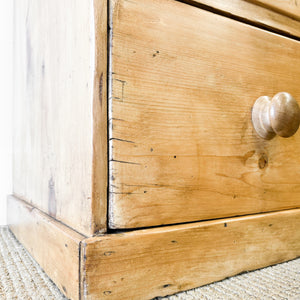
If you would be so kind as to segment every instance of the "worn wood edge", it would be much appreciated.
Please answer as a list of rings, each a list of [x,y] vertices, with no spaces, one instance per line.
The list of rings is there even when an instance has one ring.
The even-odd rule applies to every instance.
[[[80,299],[79,282],[79,275],[80,243],[85,237],[63,224],[52,218],[38,209],[19,199],[10,195],[7,199],[8,225],[10,229],[18,240],[22,243],[27,250],[39,264],[51,279],[68,298],[75,299]]]
[[[230,1],[216,0],[177,0],[200,8],[214,12],[250,25],[289,37],[299,40],[300,36],[300,30],[299,21],[294,17],[289,14],[282,12],[264,4],[257,0],[234,0]]]
[[[112,54],[113,32],[114,27],[113,26],[113,13],[115,4],[115,0],[108,0],[108,58],[108,188],[108,196],[107,203],[108,201],[107,214],[107,224],[108,228],[112,228],[110,223],[113,218],[113,211],[112,207],[113,195],[111,192],[111,185],[113,174],[111,167],[111,162],[110,162],[113,151],[113,144],[112,140],[113,130],[113,121],[112,116],[113,118],[112,107],[113,87],[112,78],[113,74],[112,70],[113,68],[112,63],[112,59],[113,55]]]
[[[276,0],[271,1],[267,0],[248,0],[246,1],[252,2],[256,4],[266,8],[271,9],[285,15],[300,21],[300,9],[299,4],[296,0],[292,1]]]
[[[201,222],[195,223],[140,230],[88,238],[81,242],[81,270],[82,294],[84,299],[150,299],[155,297],[168,295],[193,288],[226,278],[240,273],[272,265],[296,258],[300,255],[300,209],[294,209],[279,212]]]
[[[107,144],[107,2],[109,1],[94,0],[94,19],[95,59],[94,85],[93,106],[93,150],[92,183],[92,233],[106,232],[107,228],[107,192],[108,182],[107,175],[108,171]]]

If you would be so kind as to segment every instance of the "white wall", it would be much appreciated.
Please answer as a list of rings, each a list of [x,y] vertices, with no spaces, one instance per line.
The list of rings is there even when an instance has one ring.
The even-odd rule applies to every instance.
[[[12,132],[12,98],[13,90],[12,86],[13,78],[12,70],[13,58],[13,0],[0,0],[0,225],[6,225],[6,196],[12,192],[12,140],[11,136]]]

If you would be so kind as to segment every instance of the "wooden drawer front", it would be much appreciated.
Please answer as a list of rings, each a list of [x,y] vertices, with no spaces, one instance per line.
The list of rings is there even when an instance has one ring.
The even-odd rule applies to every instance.
[[[272,96],[281,91],[289,92],[300,102],[300,43],[296,41],[175,1],[161,0],[121,0],[112,2],[111,9],[112,28],[110,111],[110,163],[109,224],[111,228],[128,228],[161,225],[286,209],[300,206],[300,133],[288,139],[277,137],[269,141],[262,140],[254,131],[251,120],[251,108],[258,96],[267,95]]]

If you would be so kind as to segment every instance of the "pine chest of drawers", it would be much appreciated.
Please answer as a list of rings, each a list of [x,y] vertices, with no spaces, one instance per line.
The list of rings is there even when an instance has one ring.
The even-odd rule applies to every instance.
[[[10,228],[63,292],[71,299],[149,299],[196,287],[240,273],[295,258],[300,255],[300,138],[298,131],[300,91],[300,10],[296,2],[259,0],[255,1],[200,1],[151,0],[67,1],[19,1],[15,9],[14,176],[13,195],[8,197],[8,212]]]

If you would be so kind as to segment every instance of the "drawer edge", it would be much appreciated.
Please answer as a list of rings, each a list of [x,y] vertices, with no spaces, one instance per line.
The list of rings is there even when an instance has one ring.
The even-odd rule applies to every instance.
[[[207,10],[211,11],[216,13],[260,28],[299,40],[300,36],[300,31],[299,20],[298,20],[290,14],[274,8],[272,5],[265,5],[266,1],[250,0],[235,0],[231,1],[209,0],[179,0],[179,1]]]

